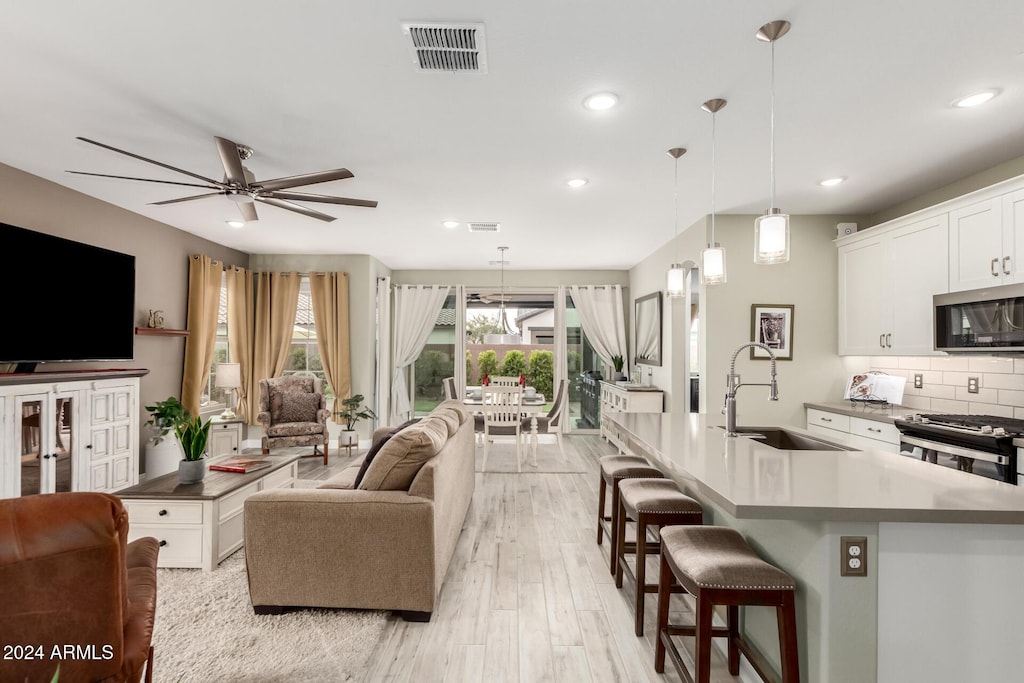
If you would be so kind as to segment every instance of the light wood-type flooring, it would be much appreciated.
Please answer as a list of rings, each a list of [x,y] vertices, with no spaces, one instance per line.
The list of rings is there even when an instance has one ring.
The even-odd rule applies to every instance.
[[[438,605],[429,623],[410,623],[390,616],[386,633],[372,657],[365,680],[372,682],[524,682],[646,681],[679,680],[670,662],[666,662],[666,674],[653,671],[656,595],[647,595],[645,637],[635,637],[629,583],[617,590],[608,566],[607,543],[596,545],[597,459],[615,450],[597,436],[573,436],[565,439],[566,449],[586,463],[586,473],[568,473],[519,473],[478,473],[473,502],[445,580]],[[315,459],[300,461],[300,478],[323,479],[344,467],[348,458],[332,458],[328,469]],[[739,681],[728,675],[723,656],[713,650],[713,682]],[[673,597],[673,611],[689,609],[683,597]],[[657,559],[649,562],[648,577],[657,577]],[[544,439],[540,448],[557,450],[550,438]],[[692,652],[692,639],[681,639],[687,650]]]

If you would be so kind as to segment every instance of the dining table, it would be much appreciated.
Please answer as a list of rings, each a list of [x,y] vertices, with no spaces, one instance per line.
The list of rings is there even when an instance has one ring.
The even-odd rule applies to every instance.
[[[537,416],[544,413],[547,405],[546,397],[542,394],[535,393],[529,396],[524,394],[521,400],[520,409],[524,417],[530,417],[530,436],[530,451],[531,459],[528,463],[532,466],[537,466],[537,453],[538,435]],[[483,412],[479,409],[483,404],[483,399],[479,389],[468,388],[462,402],[475,413]]]

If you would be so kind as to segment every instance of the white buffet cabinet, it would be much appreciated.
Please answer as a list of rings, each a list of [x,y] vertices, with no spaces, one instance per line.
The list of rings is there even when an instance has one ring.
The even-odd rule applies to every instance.
[[[656,388],[628,383],[623,384],[601,381],[600,399],[601,411],[601,436],[618,447],[621,453],[627,449],[625,437],[614,420],[606,420],[605,415],[617,413],[659,413],[663,411],[664,396],[662,391]]]
[[[137,484],[139,475],[139,379],[148,369],[129,370],[52,372],[0,375],[0,497],[6,498],[32,494],[74,491],[112,492]]]

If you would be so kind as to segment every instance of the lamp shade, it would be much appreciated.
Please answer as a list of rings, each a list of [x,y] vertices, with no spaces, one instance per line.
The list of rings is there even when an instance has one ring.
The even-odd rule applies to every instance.
[[[215,379],[215,386],[219,388],[233,389],[241,387],[240,363],[218,363]]]
[[[726,284],[726,257],[725,250],[719,244],[715,243],[702,251],[701,258],[701,279],[703,284],[707,285]]]
[[[755,245],[754,262],[760,264],[777,264],[789,261],[790,232],[789,227],[789,216],[775,209],[755,219]]]
[[[685,282],[688,269],[685,269],[682,264],[676,263],[672,263],[667,273],[667,296],[673,298],[678,298],[684,296],[685,292]]]

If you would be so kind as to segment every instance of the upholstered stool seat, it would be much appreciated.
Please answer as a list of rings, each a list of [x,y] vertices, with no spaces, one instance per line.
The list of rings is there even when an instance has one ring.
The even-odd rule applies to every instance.
[[[639,456],[619,455],[610,455],[599,458],[601,472],[599,486],[597,543],[601,545],[605,532],[610,538],[610,574],[615,574],[617,561],[615,531],[617,524],[617,515],[619,507],[618,494],[618,483],[624,479],[630,478],[664,478],[663,473],[651,465],[646,459]],[[611,507],[609,515],[605,515],[607,490],[611,486]]]
[[[787,573],[762,559],[734,529],[714,526],[672,526],[661,529],[661,567],[658,596],[658,638],[656,643],[655,670],[663,673],[666,652],[684,679],[707,683],[710,679],[711,636],[728,637],[728,665],[730,674],[738,676],[740,652],[746,657],[763,681],[775,681],[764,659],[751,648],[739,632],[739,605],[775,606],[777,614],[783,683],[799,683],[799,665],[794,602],[795,582]],[[695,597],[696,625],[669,624],[669,603],[673,579]],[[670,638],[674,635],[696,635],[694,676],[690,677],[675,645]],[[712,626],[715,605],[727,606],[726,628]]]
[[[661,528],[671,525],[699,525],[703,523],[703,509],[699,502],[681,492],[673,481],[667,479],[624,479],[619,484],[619,509],[615,532],[617,553],[616,586],[622,588],[624,577],[628,577],[634,588],[635,634],[642,637],[644,630],[644,610],[646,593],[657,593],[658,583],[646,583],[646,562],[648,553],[660,553],[660,542],[649,543],[647,537],[649,527]],[[626,541],[626,524],[630,521],[636,522],[636,542],[631,544]],[[630,553],[635,553],[635,573],[630,566],[625,556]],[[675,592],[683,592],[677,586]]]

